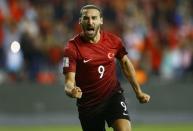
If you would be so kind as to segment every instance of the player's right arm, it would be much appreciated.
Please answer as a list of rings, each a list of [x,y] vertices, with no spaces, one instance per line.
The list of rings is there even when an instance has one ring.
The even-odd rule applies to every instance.
[[[67,72],[65,75],[65,80],[64,84],[65,82],[64,91],[69,97],[76,98],[81,98],[82,96],[82,92],[80,88],[76,86],[75,81],[75,73],[73,72]]]
[[[63,74],[65,75],[64,79],[65,77],[64,84],[64,92],[69,96],[73,98],[81,98],[82,94],[82,92],[80,88],[76,86],[75,77],[76,73],[75,75],[76,69],[76,64],[77,54],[73,43],[71,42],[69,42],[66,46],[64,50],[64,54],[63,69]]]

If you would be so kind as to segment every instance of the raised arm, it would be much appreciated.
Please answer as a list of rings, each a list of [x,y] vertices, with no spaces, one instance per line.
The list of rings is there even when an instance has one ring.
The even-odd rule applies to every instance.
[[[136,96],[140,103],[145,103],[149,102],[150,98],[150,96],[142,91],[140,87],[140,86],[137,81],[135,72],[134,68],[132,64],[128,58],[127,55],[124,55],[122,59],[120,61],[123,72],[125,76],[130,83],[136,95]]]
[[[75,77],[75,73],[73,72],[69,72],[65,74],[65,83],[64,90],[67,95],[73,98],[81,98],[82,96],[82,92],[80,88],[76,86]]]

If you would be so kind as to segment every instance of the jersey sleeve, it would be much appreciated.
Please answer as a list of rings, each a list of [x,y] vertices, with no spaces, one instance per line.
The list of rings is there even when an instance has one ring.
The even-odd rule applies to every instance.
[[[118,51],[116,57],[118,59],[122,59],[123,56],[127,54],[127,52],[125,48],[121,39],[120,39],[117,41],[118,45]]]
[[[76,72],[76,62],[77,56],[76,51],[70,44],[66,44],[68,45],[64,48],[64,53],[63,57],[64,55],[63,60],[63,74],[64,74],[68,72]]]

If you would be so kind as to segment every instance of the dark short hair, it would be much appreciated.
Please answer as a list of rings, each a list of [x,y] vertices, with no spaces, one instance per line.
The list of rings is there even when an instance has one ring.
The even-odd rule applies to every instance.
[[[101,8],[95,5],[90,4],[88,5],[83,6],[80,10],[80,18],[82,16],[83,10],[88,9],[95,9],[99,11],[100,15],[101,18],[102,16],[102,12]]]

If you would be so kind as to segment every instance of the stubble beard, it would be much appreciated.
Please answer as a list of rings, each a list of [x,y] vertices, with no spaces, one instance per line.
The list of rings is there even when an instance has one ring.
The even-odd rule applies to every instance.
[[[100,31],[100,26],[99,24],[96,28],[95,26],[94,32],[91,34],[88,33],[86,29],[84,29],[84,36],[87,38],[85,39],[92,40],[97,36],[97,35]]]

